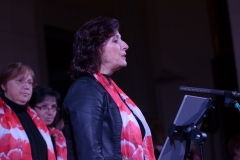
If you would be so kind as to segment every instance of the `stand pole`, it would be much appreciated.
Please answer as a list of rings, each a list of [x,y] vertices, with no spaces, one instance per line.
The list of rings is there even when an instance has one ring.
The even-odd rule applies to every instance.
[[[198,129],[197,128],[195,124],[188,125],[184,126],[177,126],[173,124],[172,124],[168,131],[168,136],[170,137],[174,136],[178,136],[182,138],[186,141],[186,148],[184,158],[186,160],[191,157],[191,149],[190,144],[191,146],[191,141],[193,141],[197,143],[199,146],[200,148],[201,158],[202,156],[201,160],[203,160],[204,157],[203,152],[203,145],[207,138],[207,134]]]
[[[200,154],[201,156],[201,160],[204,160],[203,147],[203,142],[201,143],[199,143]]]

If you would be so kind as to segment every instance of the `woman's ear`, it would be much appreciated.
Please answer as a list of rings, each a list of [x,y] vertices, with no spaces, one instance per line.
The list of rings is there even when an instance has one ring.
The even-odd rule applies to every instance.
[[[1,86],[1,87],[3,91],[5,91],[5,87],[2,83]]]

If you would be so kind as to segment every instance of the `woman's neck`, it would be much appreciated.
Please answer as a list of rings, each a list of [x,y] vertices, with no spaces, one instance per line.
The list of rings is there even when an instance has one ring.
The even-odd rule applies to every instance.
[[[4,92],[2,95],[1,93],[1,97],[7,105],[11,107],[11,109],[15,112],[19,112],[26,111],[27,107],[28,107],[28,103],[27,103],[23,105],[18,104],[14,102],[5,96]]]

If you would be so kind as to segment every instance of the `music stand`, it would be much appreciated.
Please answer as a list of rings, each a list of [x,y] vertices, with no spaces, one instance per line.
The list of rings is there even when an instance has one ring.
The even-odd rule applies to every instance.
[[[193,143],[196,142],[202,147],[203,142],[206,140],[207,136],[206,134],[200,131],[200,128],[203,120],[207,115],[208,110],[212,107],[212,102],[211,98],[197,97],[195,96],[185,95],[181,105],[175,118],[174,122],[171,126],[168,131],[168,136],[165,142],[161,153],[158,159],[159,160],[182,160],[186,159],[189,155],[190,150]],[[203,152],[202,154],[202,160],[203,158]]]

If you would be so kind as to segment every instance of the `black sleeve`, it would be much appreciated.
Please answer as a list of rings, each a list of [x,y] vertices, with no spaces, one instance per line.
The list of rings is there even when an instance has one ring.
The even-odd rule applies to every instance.
[[[71,127],[73,132],[73,137],[75,141],[76,153],[78,159],[100,160],[104,158],[102,154],[102,141],[103,107],[103,94],[92,84],[85,81],[79,81],[72,85],[68,92],[67,96],[64,101],[64,110],[67,110],[70,118]]]

